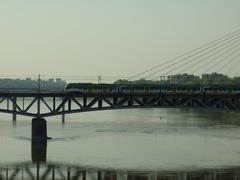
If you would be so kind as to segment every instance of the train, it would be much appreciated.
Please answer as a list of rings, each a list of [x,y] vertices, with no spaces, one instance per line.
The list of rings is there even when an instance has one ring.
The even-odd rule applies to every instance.
[[[65,91],[69,92],[90,93],[120,93],[124,94],[135,93],[163,93],[167,94],[171,93],[178,94],[176,93],[182,94],[180,93],[197,94],[239,94],[240,96],[240,85],[176,85],[156,84],[104,84],[84,83],[70,83],[65,87]]]

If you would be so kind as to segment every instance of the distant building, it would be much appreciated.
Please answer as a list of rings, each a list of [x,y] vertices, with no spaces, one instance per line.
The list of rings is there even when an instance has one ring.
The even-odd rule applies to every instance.
[[[53,80],[52,78],[48,80],[48,82],[53,83],[54,83],[54,78]]]
[[[198,80],[201,78],[198,76],[193,76],[195,75],[184,73],[186,74],[181,74],[171,75],[167,77],[168,82],[171,84],[184,84],[191,81]]]
[[[211,73],[213,74],[202,74],[202,78],[203,80],[208,79],[226,79],[230,78],[226,75],[215,73]]]
[[[226,84],[230,82],[231,82],[231,78],[230,78],[226,75],[215,73],[211,73],[213,74],[203,74],[202,76],[202,80],[203,84]]]
[[[56,81],[55,81],[58,85],[58,83],[62,84],[60,83],[65,83],[65,81],[60,78],[56,78]]]

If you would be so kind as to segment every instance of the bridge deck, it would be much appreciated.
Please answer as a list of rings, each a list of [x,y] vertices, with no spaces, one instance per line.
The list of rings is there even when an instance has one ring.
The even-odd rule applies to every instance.
[[[73,92],[60,91],[56,92],[0,92],[0,97],[5,97],[9,96],[16,97],[34,97],[38,96],[45,97],[64,97],[68,96],[81,97],[90,96],[88,97],[103,96],[149,96],[191,96],[195,97],[204,96],[212,96],[231,97],[240,97],[240,93],[223,93],[219,92],[213,93],[186,93],[166,92],[161,93],[145,92],[139,92],[125,93],[121,93],[101,92],[91,92],[87,93],[77,92]]]
[[[60,92],[0,92],[0,112],[8,113],[12,113],[14,117],[18,114],[34,117],[43,117],[74,113],[90,111],[114,109],[147,107],[180,107],[184,106],[191,107],[200,107],[224,109],[240,111],[240,94],[232,93],[178,93],[174,92],[170,93],[138,93],[140,92],[126,93],[95,92],[90,93],[72,92],[66,92],[62,91]]]

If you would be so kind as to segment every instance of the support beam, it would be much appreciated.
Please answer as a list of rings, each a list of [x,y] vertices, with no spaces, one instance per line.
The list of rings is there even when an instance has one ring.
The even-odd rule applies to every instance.
[[[150,94],[149,93],[145,94],[122,94],[124,93],[114,94],[105,92],[105,94],[97,93],[98,94],[76,93],[36,93],[4,94],[0,95],[0,101],[6,101],[1,109],[0,107],[0,112],[7,113],[11,113],[13,122],[16,122],[17,115],[21,115],[33,117],[43,117],[61,115],[62,117],[62,123],[65,123],[65,115],[73,113],[99,110],[118,109],[124,108],[151,107],[169,106],[174,107],[184,106],[193,107],[203,107],[210,108],[227,109],[231,110],[240,111],[240,104],[239,95],[221,95],[201,94],[203,95],[193,94],[188,95],[182,94],[160,94],[156,93]],[[41,106],[47,107],[49,111],[41,112]],[[31,101],[26,101],[26,98],[34,99]],[[58,103],[60,100],[60,104]]]
[[[97,180],[102,180],[102,173],[103,172],[99,171],[97,173]]]
[[[69,167],[67,170],[67,180],[71,180],[71,169]]]
[[[37,98],[37,112],[38,116],[39,116],[41,112],[41,108],[40,110],[41,106],[41,101],[40,103],[41,100],[39,95]]]
[[[53,111],[57,110],[56,109],[56,97],[54,95],[53,100]]]
[[[13,108],[12,106],[13,110],[12,120],[15,122],[17,118],[17,116],[16,112],[17,108],[16,104],[17,102],[17,98],[15,97],[13,97]]]
[[[102,108],[102,103],[103,105],[102,100],[100,97],[98,100],[98,108]]]
[[[72,103],[71,98],[69,98],[68,101],[68,111],[71,111],[72,107],[71,109],[71,105]]]
[[[52,169],[52,180],[55,180],[55,166],[53,166]]]
[[[128,102],[128,106],[133,106],[133,99],[130,97],[129,96]]]
[[[87,106],[87,97],[83,97],[83,107],[86,108]]]
[[[62,107],[62,112],[63,110],[62,117],[62,124],[66,123],[65,122],[65,112],[64,114],[65,108],[65,102]],[[63,102],[65,98],[63,96],[62,100]]]

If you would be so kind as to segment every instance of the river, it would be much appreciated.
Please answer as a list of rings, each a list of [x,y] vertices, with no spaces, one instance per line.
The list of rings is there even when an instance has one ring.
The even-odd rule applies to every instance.
[[[233,112],[193,108],[154,108],[152,109],[137,109],[104,111],[80,113],[80,114],[67,115],[65,124],[61,124],[61,117],[55,117],[47,118],[48,135],[54,139],[48,140],[46,158],[48,162],[54,162],[60,164],[70,164],[75,166],[101,168],[102,169],[119,169],[139,171],[195,171],[201,169],[217,169],[240,166],[240,114]],[[19,116],[16,123],[12,123],[10,115],[0,114],[0,167],[8,165],[32,161],[31,152],[31,118],[27,117]]]

